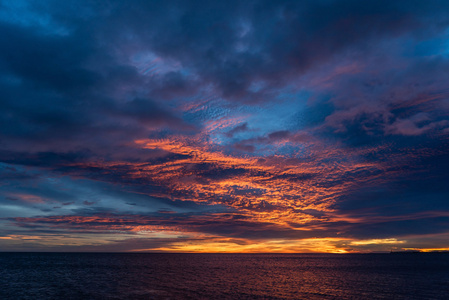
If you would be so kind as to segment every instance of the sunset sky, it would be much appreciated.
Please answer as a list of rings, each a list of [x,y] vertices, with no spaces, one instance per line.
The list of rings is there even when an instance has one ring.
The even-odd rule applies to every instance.
[[[303,1],[116,1],[4,0],[0,2],[0,251],[267,252],[365,252],[399,250],[449,250],[449,1],[404,1],[317,0]]]

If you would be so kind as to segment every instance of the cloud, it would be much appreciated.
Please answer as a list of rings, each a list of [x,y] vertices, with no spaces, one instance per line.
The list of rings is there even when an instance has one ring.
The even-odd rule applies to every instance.
[[[246,123],[239,125],[235,127],[226,133],[227,136],[229,137],[233,137],[234,135],[240,133],[238,132],[243,132],[248,130],[248,124]]]
[[[312,238],[327,251],[379,250],[394,241],[398,247],[419,247],[419,237],[408,246],[407,236],[446,234],[446,217],[449,117],[446,1],[378,1],[367,3],[347,1],[260,1],[256,2],[178,1],[111,1],[99,5],[88,1],[28,1],[22,6],[2,2],[0,17],[0,179],[0,203],[3,223],[8,225],[4,240],[21,241],[38,234],[60,234],[34,241],[32,247],[59,249],[58,239],[74,239],[81,249],[139,249],[192,250],[202,243],[211,249],[225,243],[229,251],[268,249],[270,239],[281,239],[273,247],[290,251],[298,244],[309,252]],[[83,245],[81,236],[106,234],[121,231],[121,242]],[[140,227],[155,233],[147,242],[135,238]],[[156,237],[176,230],[193,235],[178,240],[172,236]]]

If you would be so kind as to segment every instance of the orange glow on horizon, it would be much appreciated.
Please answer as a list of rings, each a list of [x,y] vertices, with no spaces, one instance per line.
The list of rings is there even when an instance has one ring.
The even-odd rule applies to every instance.
[[[237,243],[228,238],[222,238],[209,241],[201,242],[197,242],[194,240],[186,242],[173,243],[168,247],[164,247],[148,249],[140,249],[132,250],[132,252],[144,252],[148,251],[190,253],[350,253],[350,251],[335,246],[335,242],[345,241],[348,239],[331,239],[333,238],[324,239],[283,240],[255,241],[248,241]]]

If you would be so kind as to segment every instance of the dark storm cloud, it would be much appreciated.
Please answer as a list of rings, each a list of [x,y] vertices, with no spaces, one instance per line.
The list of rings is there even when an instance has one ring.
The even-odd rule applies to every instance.
[[[61,36],[41,33],[37,28],[0,23],[0,43],[2,47],[0,62],[2,97],[0,118],[2,139],[9,142],[1,147],[14,152],[18,151],[40,152],[35,159],[35,163],[52,165],[56,156],[71,162],[84,156],[98,155],[100,150],[132,141],[132,137],[145,136],[145,132],[150,128],[161,126],[176,128],[187,125],[175,114],[163,108],[145,95],[131,94],[120,95],[116,90],[132,88],[143,83],[134,67],[121,64],[110,56],[106,47],[98,44],[99,41],[86,31],[76,30],[70,34]],[[4,159],[10,155],[5,152]]]
[[[216,2],[192,1],[135,2],[131,4],[114,1],[104,5],[86,3],[74,14],[67,14],[74,4],[50,3],[44,4],[30,3],[31,8],[48,15],[54,23],[47,26],[66,28],[67,34],[44,34],[40,28],[6,23],[0,25],[2,50],[0,54],[3,77],[2,123],[6,138],[51,139],[61,143],[62,138],[67,136],[90,142],[92,146],[74,144],[71,148],[106,146],[113,138],[125,142],[129,135],[144,137],[145,133],[141,126],[183,126],[183,121],[156,103],[177,90],[188,90],[212,82],[221,94],[244,99],[255,92],[251,92],[250,85],[255,80],[268,80],[270,89],[280,85],[279,79],[299,75],[333,57],[345,49],[353,49],[356,53],[377,39],[411,34],[420,37],[425,34],[435,34],[444,29],[446,15],[442,13],[445,2],[438,1],[422,2],[381,1],[362,3],[357,1],[301,2],[282,1],[270,2],[221,4]],[[181,63],[191,73],[200,77],[200,81],[181,75],[179,70],[157,75],[149,79],[141,76],[131,64],[120,56],[149,51]],[[444,120],[433,120],[432,114],[391,119],[382,130],[390,134],[414,134],[445,126]],[[351,122],[375,132],[378,121],[372,117],[387,118],[385,110],[373,113],[371,108],[358,105],[350,118],[336,112],[328,117],[327,123],[334,127],[344,126],[353,132]],[[143,94],[158,98],[153,100],[135,94],[142,85],[148,88]],[[418,72],[428,69],[432,72],[443,70],[435,63],[433,69],[426,66],[417,67]],[[239,144],[247,150],[253,145]],[[420,125],[426,118],[430,119],[427,124]],[[364,82],[356,83],[357,87],[364,86]],[[355,132],[357,139],[362,135]]]
[[[193,70],[205,80],[216,84],[223,95],[245,99],[259,94],[250,92],[249,87],[252,81],[256,79],[269,80],[275,84],[282,79],[301,74],[313,66],[329,59],[335,54],[348,49],[363,50],[370,41],[381,38],[393,37],[411,32],[415,35],[423,35],[444,29],[447,16],[443,13],[447,3],[440,1],[423,2],[419,1],[372,1],[363,3],[358,1],[320,1],[300,2],[290,1],[234,2],[228,3],[204,1],[163,1],[165,2],[115,3],[110,5],[106,22],[112,25],[104,38],[113,40],[119,43],[130,43],[135,47],[151,47],[156,53],[178,60]]]
[[[115,1],[100,5],[79,4],[87,9],[68,15],[74,4],[50,3],[43,8],[50,11],[50,16],[61,26],[65,26],[80,36],[77,40],[81,42],[72,49],[79,61],[91,48],[100,52],[96,57],[101,62],[121,51],[151,51],[180,62],[202,77],[203,81],[213,81],[224,95],[237,96],[245,92],[251,94],[249,88],[252,80],[263,79],[275,82],[286,76],[299,75],[316,64],[321,63],[343,50],[354,47],[364,50],[368,42],[374,39],[393,37],[403,34],[423,35],[443,30],[447,17],[444,13],[446,1],[371,1],[363,3],[356,1],[317,1],[305,2],[285,1],[235,2],[227,3],[204,1],[134,1],[130,3]],[[175,72],[165,75],[165,86],[171,86],[177,89],[190,89],[180,75]],[[62,81],[63,77],[55,78],[51,70],[44,78],[50,77],[50,81]],[[112,47],[107,52],[99,47],[100,42]],[[78,78],[76,73],[68,68],[65,74]],[[78,70],[79,65],[69,65],[73,70]],[[81,80],[87,80],[90,76],[80,76]],[[62,63],[67,62],[60,58]]]

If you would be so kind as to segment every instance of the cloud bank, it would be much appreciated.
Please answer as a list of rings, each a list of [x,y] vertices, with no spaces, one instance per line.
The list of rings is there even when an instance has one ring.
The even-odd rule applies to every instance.
[[[330,252],[387,251],[391,249],[448,249],[449,219],[449,172],[449,83],[448,5],[447,1],[230,1],[110,1],[101,4],[88,1],[0,1],[0,233],[0,251],[151,251],[224,252]]]

